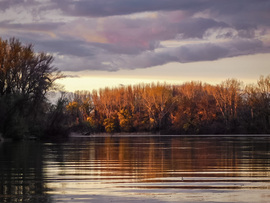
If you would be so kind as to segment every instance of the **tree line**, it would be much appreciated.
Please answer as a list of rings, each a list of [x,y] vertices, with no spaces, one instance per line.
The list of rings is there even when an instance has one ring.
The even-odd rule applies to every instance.
[[[140,133],[144,132],[166,134],[199,134],[270,133],[270,75],[259,77],[257,84],[245,85],[236,79],[229,79],[216,85],[205,84],[199,81],[188,82],[180,85],[174,85],[163,83],[142,84],[99,89],[91,92],[87,91],[77,91],[73,93],[63,93],[55,105],[48,100],[48,91],[60,91],[55,81],[65,77],[53,64],[53,57],[46,53],[35,53],[32,44],[24,45],[17,39],[13,38],[6,40],[0,39],[0,137],[16,139],[32,138],[61,137],[65,136],[72,131],[77,131],[85,134],[98,133]]]
[[[256,84],[246,85],[236,79],[229,79],[217,85],[213,85],[207,84],[197,81],[188,82],[180,85],[174,85],[163,83],[142,84],[131,86],[132,85],[113,88],[105,88],[91,92],[85,91],[77,91],[68,97],[65,111],[71,125],[76,130],[92,133],[137,133],[144,132],[166,134],[242,134],[270,133],[270,75],[265,77],[261,76]]]

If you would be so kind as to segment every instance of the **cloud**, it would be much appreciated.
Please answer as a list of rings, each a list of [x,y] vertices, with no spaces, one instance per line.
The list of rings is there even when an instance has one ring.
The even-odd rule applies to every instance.
[[[149,1],[141,0],[131,0],[127,2],[126,0],[109,0],[111,1],[103,0],[98,1],[92,0],[80,0],[76,1],[68,0],[60,0],[56,2],[59,7],[65,14],[75,16],[82,16],[99,17],[121,15],[126,15],[134,13],[146,12],[159,11],[170,11],[182,9],[187,10],[197,10],[203,7],[203,2],[192,0],[187,1],[183,1],[167,0],[168,1],[160,0],[147,0]],[[193,5],[196,4],[196,6]]]
[[[262,53],[269,53],[270,42],[269,38],[270,34],[270,1],[260,0],[243,0],[233,1],[221,0],[217,1],[209,0],[184,0],[180,1],[172,0],[128,0],[98,0],[60,0],[56,1],[48,0],[44,1],[32,0],[16,0],[12,1],[2,0],[0,6],[0,36],[7,38],[15,36],[25,42],[34,44],[36,50],[48,52],[55,56],[55,65],[62,70],[76,71],[83,70],[93,70],[116,71],[120,69],[130,69],[145,68],[173,62],[185,63],[203,61],[211,61],[223,58]]]
[[[189,44],[178,47],[164,47],[154,51],[146,51],[136,55],[125,54],[117,55],[111,55],[110,52],[104,52],[94,57],[76,57],[72,56],[58,60],[60,67],[65,67],[65,69],[70,71],[75,70],[97,70],[116,71],[122,69],[132,69],[145,68],[162,65],[172,62],[187,63],[191,62],[206,61],[213,61],[218,59],[251,54],[269,52],[269,48],[264,48],[262,43],[258,40],[247,40],[249,39],[240,41],[236,40],[230,41],[218,44],[209,43],[193,44]]]
[[[10,8],[16,6],[24,4],[29,4],[30,2],[33,3],[33,1],[31,0],[22,1],[20,0],[11,0],[13,1],[9,0],[2,0],[0,3],[0,10],[5,10]]]
[[[257,40],[243,40],[239,41],[235,40],[218,44],[206,43],[198,44],[194,44],[184,45],[179,47],[173,48],[164,48],[157,52],[150,52],[142,53],[134,57],[128,55],[122,56],[115,65],[115,68],[131,69],[152,67],[153,66],[163,65],[170,62],[174,62],[185,63],[203,61],[212,61],[224,58],[242,55],[252,54],[257,51],[261,52],[266,51],[270,52],[270,49],[264,50],[261,42]]]
[[[59,0],[54,2],[56,3],[58,8],[62,10],[64,14],[74,16],[102,17],[120,15],[127,15],[135,13],[162,11],[179,11],[179,10],[187,12],[191,14],[202,13],[206,11],[216,18],[233,23],[233,21],[253,23],[254,24],[269,24],[269,9],[270,5],[269,1],[261,0],[253,1],[255,0],[241,0],[235,1],[221,0],[217,1],[213,0],[183,0],[179,1],[171,0],[147,0],[149,1],[141,0],[128,0],[130,1],[122,0],[98,0],[100,1],[92,0]]]
[[[52,31],[63,25],[63,23],[57,22],[58,23],[47,22],[35,23],[37,22],[29,23],[13,23],[9,21],[2,21],[4,22],[0,22],[0,27],[1,29],[5,29],[21,31],[29,32],[40,31],[48,31],[46,32]]]
[[[75,40],[74,39],[70,40],[67,39],[63,40],[56,39],[54,40],[49,40],[43,41],[38,44],[38,48],[40,49],[44,48],[50,52],[55,53],[62,56],[62,55],[78,57],[90,57],[94,55],[98,52],[98,49],[95,47],[91,46],[91,44],[88,44],[83,41]]]

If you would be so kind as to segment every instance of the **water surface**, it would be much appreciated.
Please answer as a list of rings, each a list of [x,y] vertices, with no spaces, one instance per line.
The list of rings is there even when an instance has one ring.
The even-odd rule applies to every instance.
[[[172,136],[160,137],[142,136],[140,137],[106,137],[74,138],[62,143],[44,143],[35,141],[21,142],[6,142],[0,144],[0,202],[130,202],[253,202],[269,202],[270,196],[270,137],[264,136],[252,137],[236,136],[220,137],[206,136],[180,137]]]

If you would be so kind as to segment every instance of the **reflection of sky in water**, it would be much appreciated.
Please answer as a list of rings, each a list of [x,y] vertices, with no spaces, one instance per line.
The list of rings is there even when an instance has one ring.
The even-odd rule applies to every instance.
[[[269,138],[248,139],[244,138],[182,138],[160,138],[94,138],[87,140],[63,144],[49,145],[45,154],[44,168],[47,192],[53,199],[71,202],[89,200],[106,202],[106,198],[120,202],[148,199],[148,201],[169,201],[182,200],[186,202],[205,201],[222,202],[226,201],[247,202],[267,202],[270,196],[269,192],[270,186]]]
[[[270,137],[245,138],[221,137],[217,138],[211,137],[124,137],[98,138],[75,139],[70,142],[62,143],[19,142],[19,143],[8,142],[0,144],[0,202],[111,202],[139,202],[143,201],[152,202],[171,202],[175,201],[190,202],[268,202],[270,195],[270,167],[269,150]]]

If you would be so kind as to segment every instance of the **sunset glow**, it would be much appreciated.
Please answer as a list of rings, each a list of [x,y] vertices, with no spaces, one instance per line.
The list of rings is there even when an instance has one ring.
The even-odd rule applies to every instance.
[[[165,81],[169,83],[184,82],[194,80],[211,83],[218,83],[228,78],[237,78],[247,83],[256,82],[260,75],[269,75],[270,46],[269,5],[268,1],[215,1],[211,0],[203,1],[192,1],[188,0],[180,1],[169,0],[169,1],[158,0],[154,2],[150,1],[126,1],[120,0],[112,1],[102,0],[98,2],[90,0],[46,1],[29,0],[23,1],[9,1],[5,0],[0,2],[0,36],[4,39],[15,37],[20,39],[25,44],[31,43],[35,45],[36,51],[43,51],[53,55],[55,59],[54,63],[64,74],[80,76],[64,79],[58,82],[64,85],[67,91],[73,91],[77,89],[93,89],[107,86],[112,87],[120,84],[124,85],[145,82]]]

